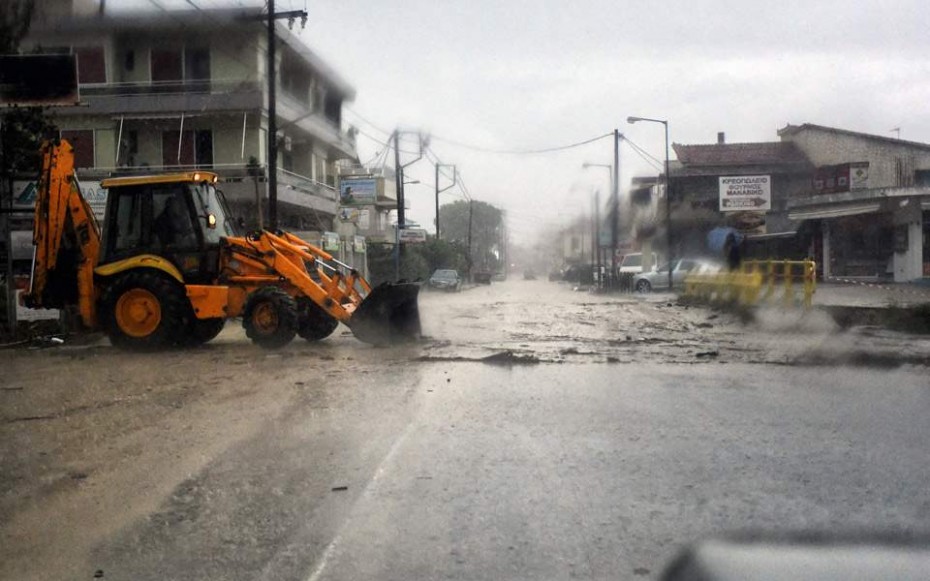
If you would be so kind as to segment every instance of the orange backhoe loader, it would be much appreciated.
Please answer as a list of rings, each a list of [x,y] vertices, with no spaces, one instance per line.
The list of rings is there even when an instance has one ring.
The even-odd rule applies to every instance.
[[[204,171],[104,179],[101,185],[108,191],[105,223],[102,232],[80,190],[74,170],[73,149],[67,141],[45,143],[36,204],[34,231],[35,255],[30,291],[23,296],[24,305],[35,308],[58,308],[75,311],[86,329],[102,329],[117,347],[151,349],[206,343],[220,333],[227,318],[241,317],[248,338],[267,349],[281,347],[298,335],[312,342],[329,336],[342,321],[364,343],[383,344],[414,339],[420,335],[417,284],[381,285],[373,290],[359,273],[322,250],[287,232],[260,231],[238,236],[221,192],[216,189],[217,175]]]

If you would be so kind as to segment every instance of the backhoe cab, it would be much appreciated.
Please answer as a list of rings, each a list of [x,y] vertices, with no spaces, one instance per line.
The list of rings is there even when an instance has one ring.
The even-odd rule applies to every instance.
[[[65,140],[43,146],[43,170],[39,185],[34,236],[36,254],[31,290],[24,298],[26,306],[76,309],[85,327],[103,329],[117,347],[148,349],[201,344],[217,336],[228,318],[241,316],[247,336],[262,347],[281,347],[298,335],[310,341],[326,338],[343,322],[365,343],[382,344],[418,338],[420,327],[417,299],[419,287],[413,284],[383,285],[373,290],[359,273],[320,249],[289,233],[262,231],[239,237],[216,184],[219,178],[211,172],[187,172],[161,175],[109,178],[101,184],[108,190],[106,218],[102,233],[82,196],[74,174],[72,148]]]

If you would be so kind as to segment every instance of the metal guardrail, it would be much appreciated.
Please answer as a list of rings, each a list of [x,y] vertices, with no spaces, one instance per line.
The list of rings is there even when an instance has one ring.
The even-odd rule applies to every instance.
[[[799,305],[806,309],[811,308],[814,294],[816,290],[816,263],[811,260],[796,261],[784,260],[754,260],[742,262],[739,270],[709,274],[690,274],[685,280],[685,296],[709,301],[732,302],[748,306],[756,305],[762,302],[779,303],[783,306],[788,307]]]

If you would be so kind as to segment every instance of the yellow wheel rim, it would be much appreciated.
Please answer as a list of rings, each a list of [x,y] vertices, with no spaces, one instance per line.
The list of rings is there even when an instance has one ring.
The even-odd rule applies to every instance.
[[[117,323],[122,332],[132,337],[141,338],[151,335],[159,326],[162,316],[160,303],[157,297],[146,289],[136,288],[128,291],[121,296],[117,302],[115,315]]]
[[[262,335],[266,335],[273,334],[276,330],[279,324],[278,320],[277,311],[273,304],[266,302],[257,306],[253,312],[252,316],[255,329]]]

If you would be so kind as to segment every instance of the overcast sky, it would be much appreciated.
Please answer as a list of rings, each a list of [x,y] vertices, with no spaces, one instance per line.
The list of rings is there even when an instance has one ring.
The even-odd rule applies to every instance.
[[[930,13],[925,0],[573,0],[278,0],[278,9],[307,8],[311,18],[301,37],[359,91],[344,117],[367,134],[359,136],[359,154],[363,161],[375,156],[386,131],[399,127],[433,133],[432,147],[444,162],[457,164],[473,197],[505,208],[513,235],[519,242],[532,243],[543,226],[563,223],[590,210],[593,188],[609,191],[607,170],[582,168],[582,163],[612,163],[612,143],[609,138],[569,151],[539,155],[504,155],[477,152],[442,140],[452,140],[493,149],[536,149],[579,142],[617,129],[659,159],[665,154],[661,124],[626,124],[629,115],[668,119],[672,143],[713,143],[718,131],[724,131],[728,142],[777,141],[776,130],[786,124],[814,123],[889,136],[891,128],[900,127],[902,139],[930,142],[930,59],[927,54]],[[407,172],[427,185],[407,186],[411,217],[429,229],[433,228],[432,167],[422,161]],[[625,145],[621,149],[621,183],[624,189],[633,175],[654,175],[657,171]],[[265,4],[248,0],[193,0],[200,7]],[[185,0],[159,0],[163,6],[191,7]]]

